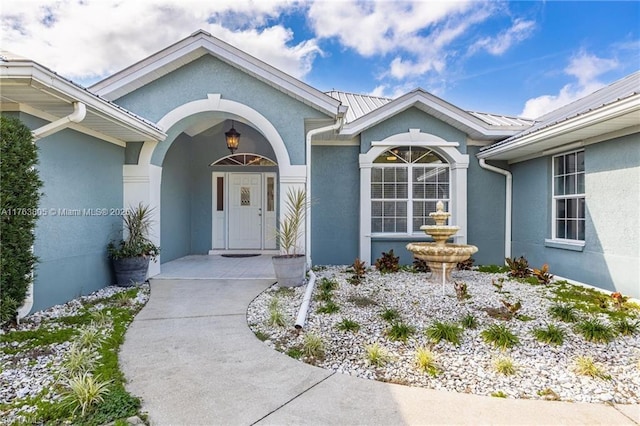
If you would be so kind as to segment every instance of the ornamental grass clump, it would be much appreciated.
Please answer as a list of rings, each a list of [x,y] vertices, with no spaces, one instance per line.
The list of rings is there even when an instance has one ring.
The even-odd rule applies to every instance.
[[[315,358],[320,358],[324,356],[325,346],[324,348],[324,343],[321,337],[313,333],[309,333],[304,336],[303,342],[303,346],[302,350],[304,354],[308,357]]]
[[[62,365],[62,369],[70,376],[93,371],[97,364],[96,353],[90,349],[82,346],[80,343],[74,342],[65,356]]]
[[[104,401],[104,397],[108,394],[111,381],[102,381],[99,377],[95,377],[89,373],[85,372],[84,373],[75,375],[63,379],[63,385],[65,388],[63,400],[65,405],[71,407],[74,415],[79,409],[81,416],[85,416],[95,405]]]
[[[285,317],[280,306],[279,299],[274,297],[271,300],[268,307],[269,315],[268,323],[269,325],[282,327],[286,325]]]
[[[416,364],[419,370],[430,375],[434,377],[438,375],[440,371],[437,365],[436,360],[436,355],[432,351],[425,347],[417,348],[415,359],[416,359]]]
[[[561,321],[570,323],[577,322],[579,318],[576,310],[573,306],[564,304],[556,304],[551,306],[549,310],[550,315],[554,318]]]
[[[347,332],[357,332],[360,328],[360,324],[355,321],[345,318],[342,321],[337,324],[336,323],[336,328],[339,330]]]
[[[639,331],[639,326],[638,321],[629,321],[625,318],[615,321],[614,327],[617,332],[622,335],[626,336],[630,336],[635,334]]]
[[[378,367],[382,367],[391,360],[391,357],[387,350],[379,345],[378,343],[373,343],[375,344],[365,346],[366,358],[367,362],[371,365]]]
[[[503,324],[494,324],[481,332],[481,337],[485,342],[503,350],[507,349],[519,344],[519,338]]]
[[[437,343],[443,340],[447,341],[455,345],[459,345],[461,340],[463,329],[455,323],[435,321],[432,325],[428,327],[425,333],[426,335],[432,342]]]
[[[533,333],[534,337],[539,341],[547,344],[562,345],[565,336],[565,332],[558,325],[550,324],[545,327],[541,328],[534,328]]]
[[[463,327],[469,329],[473,329],[477,328],[478,324],[478,322],[476,318],[471,314],[467,314],[462,318],[460,322]]]
[[[396,341],[406,341],[411,335],[415,333],[415,328],[409,325],[402,322],[393,323],[386,333],[389,339]]]
[[[386,308],[381,314],[381,318],[386,321],[391,323],[397,320],[399,320],[400,316],[400,314],[398,310],[390,308]]]
[[[615,333],[612,327],[605,324],[595,317],[591,319],[588,319],[576,324],[576,331],[582,335],[588,342],[603,343],[607,343],[614,339]]]
[[[505,376],[512,375],[516,373],[517,369],[512,359],[508,357],[502,357],[495,360],[493,365],[496,372]]]
[[[608,380],[612,378],[602,370],[594,361],[592,357],[588,356],[578,356],[574,361],[573,371],[577,374],[591,377],[595,378],[599,378]]]

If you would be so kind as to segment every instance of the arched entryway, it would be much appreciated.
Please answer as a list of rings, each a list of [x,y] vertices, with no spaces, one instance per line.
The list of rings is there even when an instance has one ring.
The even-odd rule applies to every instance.
[[[260,250],[275,249],[275,240],[269,239],[269,233],[274,232],[278,209],[283,197],[290,187],[304,187],[306,173],[305,166],[292,165],[284,141],[273,124],[257,111],[246,105],[210,94],[206,98],[182,105],[169,112],[156,124],[168,134],[167,139],[159,143],[145,142],[139,156],[138,164],[125,166],[125,203],[143,201],[155,207],[154,239],[162,247],[161,263],[189,254],[205,254],[215,250],[229,250],[235,247]],[[270,209],[269,223],[263,223],[260,240],[242,242],[242,235],[231,236],[230,226],[245,230],[237,221],[231,220],[231,203],[237,201],[255,207],[257,214],[264,215],[266,207]],[[229,157],[223,135],[232,125],[242,134],[239,150],[235,154],[248,154],[270,159],[273,163],[254,166],[243,164],[222,164],[218,161]],[[221,217],[218,208],[222,208],[224,213],[222,228],[216,227]],[[149,269],[152,276],[160,272],[159,264]],[[231,191],[238,192],[238,200],[229,196]],[[220,187],[223,193],[220,206],[218,192]],[[226,234],[215,231],[223,228]]]

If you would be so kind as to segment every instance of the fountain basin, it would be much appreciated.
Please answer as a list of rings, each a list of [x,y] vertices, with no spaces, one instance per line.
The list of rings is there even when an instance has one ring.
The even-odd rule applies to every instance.
[[[416,242],[407,244],[406,248],[413,253],[415,257],[419,258],[427,262],[438,262],[457,263],[466,260],[478,251],[478,247],[471,245],[455,244],[437,245],[437,243],[431,242]]]
[[[472,255],[478,251],[477,247],[472,245],[454,244],[442,244],[431,242],[414,242],[406,245],[407,250],[411,251],[415,257],[425,261],[431,270],[432,273],[429,281],[436,283],[447,282],[451,282],[451,273],[458,263],[468,259]]]

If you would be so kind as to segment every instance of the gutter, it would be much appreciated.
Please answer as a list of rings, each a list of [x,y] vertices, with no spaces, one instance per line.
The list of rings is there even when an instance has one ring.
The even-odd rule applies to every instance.
[[[67,128],[72,123],[80,123],[86,116],[86,107],[84,103],[75,101],[77,102],[73,102],[74,111],[70,114],[64,117],[32,131],[33,143],[40,139]],[[28,315],[33,307],[34,301],[34,275],[32,270],[29,286],[25,300],[22,306],[18,309],[17,318],[18,321]],[[33,245],[30,250],[33,252]]]
[[[86,116],[86,107],[84,103],[80,102],[73,102],[74,111],[70,114],[64,117],[32,131],[34,142],[68,127],[73,123],[80,123]]]
[[[504,175],[506,179],[505,185],[506,189],[505,200],[505,241],[504,243],[505,251],[504,255],[505,259],[511,257],[511,248],[512,240],[511,232],[512,210],[512,175],[509,171],[487,164],[486,163],[484,158],[480,158],[479,163],[480,167],[487,170]]]

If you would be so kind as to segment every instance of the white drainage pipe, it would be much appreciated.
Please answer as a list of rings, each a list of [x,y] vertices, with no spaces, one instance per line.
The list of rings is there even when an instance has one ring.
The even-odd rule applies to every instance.
[[[512,207],[512,175],[509,171],[487,164],[486,163],[484,158],[480,158],[479,163],[480,167],[487,170],[504,175],[506,180],[505,185],[505,240],[504,245],[505,251],[504,255],[505,259],[511,257],[512,233],[511,235]]]
[[[312,270],[309,270],[309,281],[307,285],[306,291],[300,308],[298,314],[295,324],[295,328],[299,330],[303,328],[305,324],[308,311],[312,295],[315,285],[316,280],[316,276]]]

